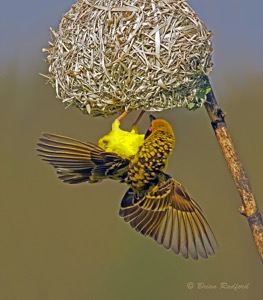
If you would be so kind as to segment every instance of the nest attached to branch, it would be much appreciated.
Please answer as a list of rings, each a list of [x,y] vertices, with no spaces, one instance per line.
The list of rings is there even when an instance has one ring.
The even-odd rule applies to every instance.
[[[98,0],[94,1],[78,0],[62,18],[58,31],[52,30],[53,38],[49,48],[44,50],[47,54],[47,61],[49,65],[48,81],[56,88],[57,97],[68,106],[77,106],[83,113],[87,113],[93,116],[102,116],[106,117],[132,109],[143,109],[147,111],[160,111],[177,107],[186,107],[190,109],[202,106],[207,90],[207,76],[212,68],[211,60],[212,54],[211,33],[184,0]]]

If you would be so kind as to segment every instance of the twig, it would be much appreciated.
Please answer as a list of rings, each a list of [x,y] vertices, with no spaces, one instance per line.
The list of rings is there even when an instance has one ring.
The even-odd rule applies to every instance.
[[[240,209],[240,213],[245,216],[251,229],[254,240],[260,256],[263,263],[263,223],[261,215],[257,207],[256,201],[251,189],[249,181],[242,164],[238,156],[236,149],[232,140],[225,121],[225,114],[219,107],[213,92],[212,87],[210,91],[207,95],[207,101],[205,104],[206,109],[210,118],[212,122],[211,123],[216,136],[228,166],[231,174],[236,185],[242,201],[242,205]]]

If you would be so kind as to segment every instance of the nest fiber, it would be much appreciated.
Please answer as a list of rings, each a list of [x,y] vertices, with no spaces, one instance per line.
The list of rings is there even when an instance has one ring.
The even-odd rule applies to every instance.
[[[132,109],[143,109],[147,111],[160,111],[177,107],[184,107],[193,108],[200,107],[205,100],[205,95],[207,87],[207,76],[212,68],[211,59],[212,53],[211,34],[185,1],[170,0],[100,0],[94,1],[78,0],[63,17],[57,31],[52,30],[53,37],[49,48],[44,50],[47,54],[47,61],[49,65],[48,81],[56,88],[57,97],[63,101],[67,106],[77,106],[83,113],[87,113],[93,116],[102,116],[106,117]]]

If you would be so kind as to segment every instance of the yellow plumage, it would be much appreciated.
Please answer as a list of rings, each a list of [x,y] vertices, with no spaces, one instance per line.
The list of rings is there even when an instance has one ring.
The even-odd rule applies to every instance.
[[[112,130],[107,134],[101,138],[100,138],[97,145],[107,152],[112,152],[116,153],[123,158],[128,158],[134,156],[138,152],[139,148],[144,142],[144,134],[138,134],[137,128],[133,128],[130,132],[120,129],[120,122],[117,120],[115,120],[112,125]]]
[[[159,171],[163,171],[166,166],[168,157],[172,151],[174,147],[175,143],[175,137],[171,125],[166,121],[162,119],[153,119],[149,134],[146,138],[141,148],[131,160],[129,167],[128,175],[126,179],[126,182],[138,191],[145,190],[145,186],[153,181],[156,177]]]
[[[214,253],[217,248],[217,244],[214,235],[199,206],[190,196],[184,187],[170,176],[164,172],[168,157],[172,151],[175,144],[175,137],[171,125],[165,120],[152,118],[150,127],[145,136],[133,131],[129,132],[121,130],[118,121],[113,123],[111,132],[99,140],[99,146],[88,142],[82,142],[69,138],[45,133],[40,139],[38,152],[41,157],[56,169],[60,179],[68,183],[77,183],[86,182],[95,183],[107,178],[125,182],[129,187],[122,200],[119,215],[135,229],[142,234],[150,237],[166,248],[170,249],[186,258],[190,256],[196,260],[199,256],[206,258]]]

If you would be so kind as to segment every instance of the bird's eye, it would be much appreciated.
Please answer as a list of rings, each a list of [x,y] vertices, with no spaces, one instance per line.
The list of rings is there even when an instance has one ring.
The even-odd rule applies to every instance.
[[[102,143],[106,146],[109,142],[110,141],[103,139],[105,140],[101,140],[101,144]]]

